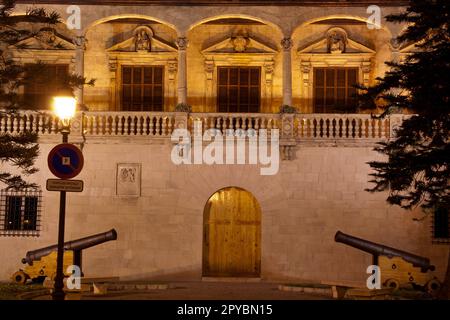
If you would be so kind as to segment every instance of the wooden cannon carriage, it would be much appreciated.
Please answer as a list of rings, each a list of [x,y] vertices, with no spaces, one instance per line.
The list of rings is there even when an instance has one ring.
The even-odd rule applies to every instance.
[[[433,295],[440,289],[441,284],[437,278],[432,273],[435,269],[428,258],[423,257],[404,251],[351,236],[338,231],[335,236],[335,241],[340,242],[369,253],[373,254],[373,264],[379,266],[381,273],[381,282],[383,286],[392,288],[396,290],[409,284],[410,285],[424,289]]]
[[[21,284],[25,284],[29,278],[34,281],[44,280],[46,276],[53,280],[56,274],[57,258],[57,245],[53,245],[47,247],[27,252],[26,257],[22,259],[22,263],[26,265],[24,269],[21,269],[13,274],[12,277],[13,282]],[[76,265],[82,268],[82,250],[98,245],[102,243],[117,239],[117,232],[113,229],[110,231],[67,242],[64,243],[63,272],[65,272],[70,265]],[[65,276],[70,276],[70,274],[65,274]]]

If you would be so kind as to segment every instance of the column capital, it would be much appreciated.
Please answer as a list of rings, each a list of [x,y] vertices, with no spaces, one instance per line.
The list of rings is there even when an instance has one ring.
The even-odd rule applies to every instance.
[[[78,48],[84,50],[86,49],[87,38],[84,36],[74,36],[72,39],[73,44]]]
[[[176,41],[176,45],[177,45],[179,50],[186,50],[188,45],[188,41],[189,42],[187,38],[185,37],[178,37]]]
[[[390,39],[389,44],[391,48],[392,51],[398,51],[400,48],[400,42],[399,42],[397,37],[395,37]]]
[[[293,47],[293,43],[292,38],[288,37],[284,37],[280,42],[284,51],[289,51]]]

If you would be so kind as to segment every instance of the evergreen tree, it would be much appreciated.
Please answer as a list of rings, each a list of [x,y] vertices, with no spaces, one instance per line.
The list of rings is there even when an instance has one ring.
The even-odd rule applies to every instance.
[[[391,204],[407,209],[421,207],[425,214],[444,209],[448,215],[450,199],[449,185],[450,171],[449,167],[450,153],[449,135],[450,127],[449,105],[450,85],[450,3],[446,0],[411,0],[405,12],[387,17],[387,21],[398,23],[406,23],[408,27],[397,39],[400,45],[416,44],[418,50],[407,57],[401,62],[389,62],[390,70],[383,78],[379,78],[376,85],[366,89],[365,96],[384,108],[383,116],[397,110],[404,110],[413,115],[405,120],[396,132],[396,136],[388,142],[381,143],[374,149],[387,157],[387,161],[373,161],[368,163],[374,171],[371,175],[374,186],[368,191],[375,192],[389,190],[387,201]],[[448,293],[450,277],[450,253],[449,264],[443,289]]]
[[[13,60],[10,50],[11,46],[18,50],[25,50],[27,46],[18,44],[21,40],[33,37],[39,39],[46,28],[55,27],[60,21],[59,15],[55,12],[49,12],[42,8],[34,8],[28,9],[25,15],[19,16],[13,15],[16,4],[14,0],[3,0],[0,9],[0,116],[4,117],[9,114],[15,115],[21,109],[29,109],[30,105],[18,93],[19,88],[27,84],[38,83],[50,84],[55,79],[49,79],[43,76],[46,65],[38,61],[34,66],[26,66]],[[37,169],[33,165],[39,153],[39,147],[37,143],[37,134],[25,131],[18,134],[5,133],[4,128],[0,128],[0,159],[3,168],[6,163],[17,170],[22,174],[11,174],[8,169],[0,168],[0,182],[4,183],[8,188],[21,189],[36,186],[27,182],[21,176],[36,173]],[[85,78],[74,75],[66,75],[60,85],[64,93],[69,93],[73,95],[73,89],[84,84],[93,85],[94,79],[87,82]]]

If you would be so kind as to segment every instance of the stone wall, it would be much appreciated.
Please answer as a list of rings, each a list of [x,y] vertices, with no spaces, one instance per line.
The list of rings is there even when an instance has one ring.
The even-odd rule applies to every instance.
[[[84,180],[85,188],[83,193],[68,193],[66,239],[74,239],[116,228],[119,239],[86,250],[83,255],[84,274],[89,277],[118,276],[128,279],[146,278],[151,279],[200,279],[202,274],[203,209],[208,198],[219,189],[229,186],[241,187],[251,192],[259,202],[262,210],[262,243],[261,278],[266,279],[339,280],[366,281],[365,269],[371,262],[371,255],[334,242],[334,235],[337,230],[428,257],[437,268],[437,274],[441,279],[445,272],[448,250],[447,246],[431,245],[430,221],[415,222],[412,217],[421,217],[420,212],[407,212],[385,204],[386,194],[371,194],[366,191],[369,168],[366,162],[378,157],[369,147],[316,147],[310,144],[297,147],[295,160],[282,161],[277,176],[261,176],[257,165],[173,165],[170,159],[172,145],[166,141],[157,143],[105,140],[99,144],[88,140],[84,146],[85,166],[78,178]],[[0,280],[7,280],[21,265],[20,261],[27,251],[56,243],[59,199],[58,193],[43,191],[42,230],[39,237],[0,237]],[[141,197],[121,197],[116,195],[116,167],[118,163],[140,163],[142,167]],[[41,170],[30,178],[45,189],[45,180],[53,176],[47,168],[46,157],[50,149],[54,146],[54,142],[41,144],[41,156],[36,164]]]

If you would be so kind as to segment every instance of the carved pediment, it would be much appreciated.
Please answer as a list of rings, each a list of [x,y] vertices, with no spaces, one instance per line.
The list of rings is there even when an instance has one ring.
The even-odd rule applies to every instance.
[[[202,50],[202,54],[206,55],[217,54],[269,54],[274,55],[277,51],[277,50],[262,42],[256,39],[246,35],[235,35],[229,37],[210,46]]]
[[[154,35],[153,31],[150,27],[146,26],[139,26],[133,31],[133,36],[121,42],[114,45],[107,49],[108,52],[136,52],[143,53],[147,52],[158,53],[177,52],[177,48],[173,45],[161,39]]]
[[[372,49],[348,37],[346,32],[341,28],[330,28],[327,32],[323,37],[299,49],[297,53],[302,54],[369,54],[373,54],[376,52]]]
[[[43,28],[37,35],[26,38],[21,40],[15,44],[8,47],[12,49],[19,48],[29,50],[75,50],[75,45],[68,38],[58,33],[55,29],[51,28]]]

